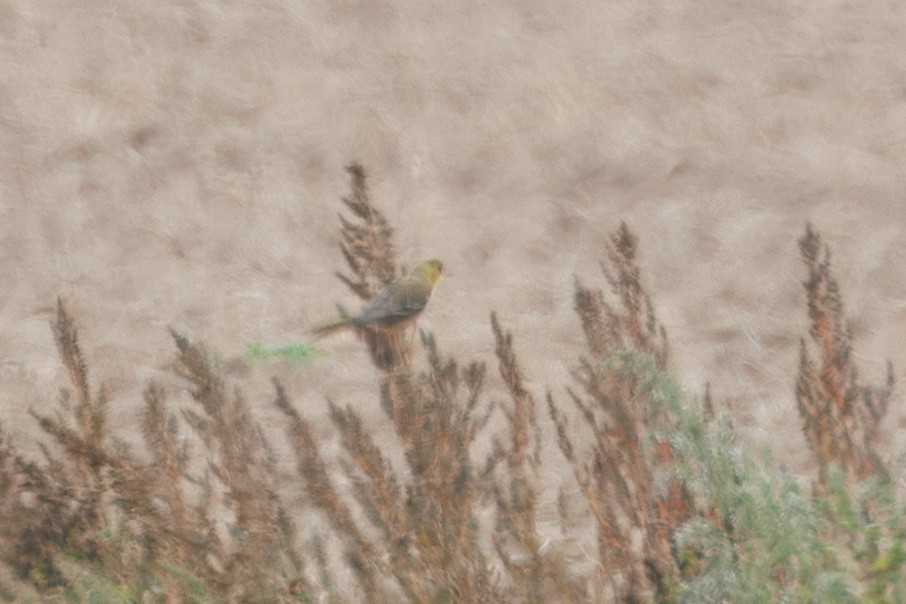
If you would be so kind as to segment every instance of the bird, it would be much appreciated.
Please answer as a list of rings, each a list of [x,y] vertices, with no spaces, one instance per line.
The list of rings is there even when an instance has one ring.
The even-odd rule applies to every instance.
[[[359,329],[370,326],[391,327],[397,328],[404,327],[415,320],[427,306],[435,286],[443,274],[443,263],[436,259],[429,259],[419,264],[408,274],[386,285],[364,309],[357,316],[350,316],[319,326],[312,330],[312,334],[319,339],[346,328]]]

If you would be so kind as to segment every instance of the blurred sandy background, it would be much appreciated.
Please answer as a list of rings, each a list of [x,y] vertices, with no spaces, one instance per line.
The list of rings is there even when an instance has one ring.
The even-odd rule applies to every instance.
[[[888,356],[903,376],[906,330],[903,217],[906,194],[906,9],[901,2],[712,0],[561,2],[214,1],[0,2],[0,420],[26,450],[36,431],[26,408],[49,409],[64,381],[47,322],[60,295],[76,316],[93,381],[110,387],[114,424],[125,435],[136,430],[142,385],[151,377],[172,385],[170,325],[205,343],[242,387],[269,429],[279,430],[279,418],[270,411],[270,375],[279,375],[304,414],[324,421],[326,397],[360,407],[379,429],[390,430],[373,395],[374,373],[351,334],[324,342],[329,354],[306,366],[236,363],[247,343],[302,342],[310,325],[331,316],[335,302],[356,303],[332,274],[343,267],[338,245],[338,199],[348,191],[344,164],[358,158],[369,172],[373,196],[397,228],[401,260],[410,266],[426,257],[440,256],[450,269],[421,325],[437,333],[441,348],[466,360],[493,360],[488,313],[495,308],[513,334],[533,390],[540,398],[547,386],[560,393],[584,341],[571,305],[573,278],[603,285],[598,265],[605,236],[625,220],[640,237],[643,278],[671,338],[673,367],[691,393],[710,380],[717,403],[730,407],[748,439],[772,445],[791,470],[810,469],[793,396],[799,337],[806,335],[807,321],[796,242],[809,219],[832,246],[864,377],[879,381]]]

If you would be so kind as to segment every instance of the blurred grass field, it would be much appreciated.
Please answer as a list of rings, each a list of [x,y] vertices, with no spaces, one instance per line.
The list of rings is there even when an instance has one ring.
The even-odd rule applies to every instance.
[[[51,414],[68,379],[50,334],[59,296],[72,313],[95,386],[105,385],[108,432],[129,443],[141,443],[146,384],[154,380],[179,399],[170,329],[202,343],[225,382],[238,383],[248,401],[270,401],[276,376],[327,443],[341,437],[331,406],[355,406],[379,444],[400,455],[395,427],[380,405],[368,345],[349,333],[308,349],[304,335],[338,303],[356,304],[334,274],[343,267],[336,217],[338,198],[349,190],[343,168],[354,158],[368,167],[373,195],[393,226],[400,264],[437,256],[451,269],[420,325],[463,362],[495,360],[487,316],[495,309],[514,337],[529,390],[537,395],[571,381],[583,340],[573,305],[574,278],[594,281],[608,236],[624,220],[641,241],[637,261],[670,344],[669,372],[689,397],[709,386],[714,400],[730,412],[736,437],[748,447],[768,447],[797,480],[807,481],[820,470],[798,420],[795,370],[809,326],[796,243],[809,220],[830,246],[862,383],[884,384],[887,361],[906,367],[902,215],[906,81],[898,56],[906,41],[906,9],[870,3],[707,2],[635,3],[378,3],[264,1],[249,5],[197,2],[54,2],[40,9],[25,0],[0,0],[0,278],[0,420],[13,445],[29,460],[40,460],[47,438],[27,411]],[[876,436],[877,453],[899,481],[902,405],[892,404]],[[255,404],[250,415],[266,434],[284,433],[285,414],[267,404]],[[537,519],[542,532],[557,533],[558,493],[543,493]],[[560,480],[569,465],[552,451],[540,474],[547,480]],[[494,412],[482,451],[503,437],[506,416]],[[274,439],[274,453],[285,464],[293,453],[287,441]],[[506,397],[503,384],[489,384],[493,398]]]

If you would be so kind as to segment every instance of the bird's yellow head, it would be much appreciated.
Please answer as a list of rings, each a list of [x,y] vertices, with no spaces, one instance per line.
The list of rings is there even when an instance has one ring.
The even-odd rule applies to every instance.
[[[435,259],[431,259],[421,263],[415,270],[415,271],[423,276],[431,285],[433,287],[441,277],[443,272],[443,263],[439,260]]]

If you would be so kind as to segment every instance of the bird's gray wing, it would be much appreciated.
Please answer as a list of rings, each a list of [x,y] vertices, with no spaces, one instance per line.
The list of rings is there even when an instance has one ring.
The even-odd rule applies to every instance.
[[[359,326],[376,323],[390,324],[410,318],[424,309],[427,304],[430,294],[419,287],[415,287],[407,291],[396,291],[395,295],[391,295],[389,289],[379,293],[370,305],[363,310],[353,321]]]

